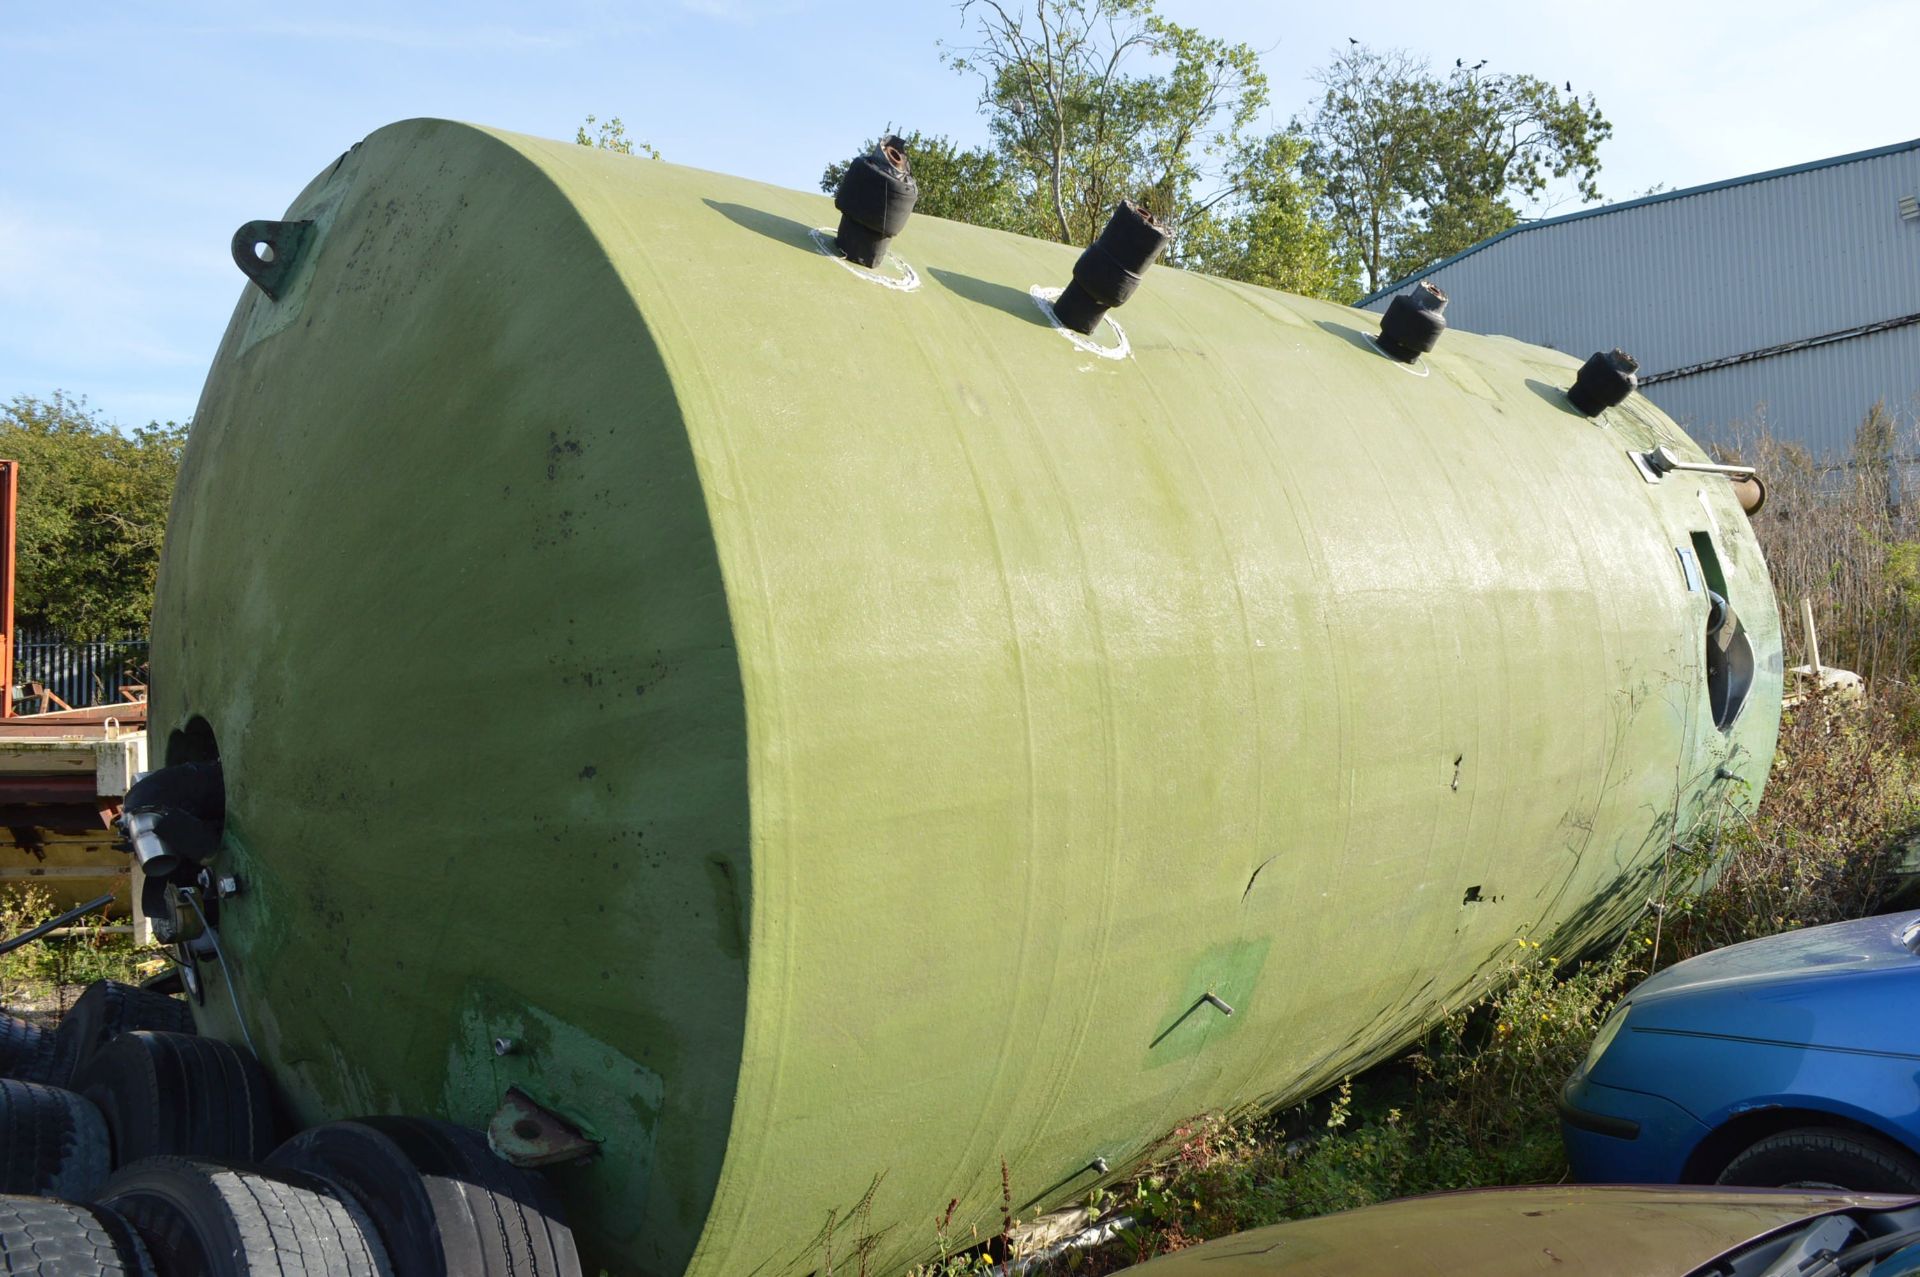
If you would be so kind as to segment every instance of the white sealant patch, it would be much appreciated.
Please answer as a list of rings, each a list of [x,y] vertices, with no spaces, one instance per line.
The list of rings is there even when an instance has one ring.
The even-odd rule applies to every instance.
[[[1122,360],[1130,357],[1130,347],[1125,331],[1110,314],[1103,317],[1103,323],[1112,330],[1116,340],[1114,346],[1103,345],[1089,337],[1066,327],[1056,316],[1052,303],[1062,294],[1063,288],[1034,285],[1029,290],[1030,296],[1055,330],[1068,339],[1079,349],[1106,359]]]
[[[920,289],[921,281],[911,265],[890,250],[882,261],[898,270],[898,275],[885,275],[861,266],[847,259],[841,252],[836,243],[836,232],[828,228],[812,228],[809,233],[818,251],[862,279],[897,291],[910,292]]]
[[[1410,375],[1422,378],[1429,377],[1431,369],[1418,355],[1411,365],[1396,358],[1381,347],[1377,337],[1369,337],[1368,340],[1377,353]]]

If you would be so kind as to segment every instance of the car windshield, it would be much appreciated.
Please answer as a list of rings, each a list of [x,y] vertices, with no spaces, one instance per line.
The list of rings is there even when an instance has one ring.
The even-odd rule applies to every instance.
[[[1920,1201],[1889,1210],[1861,1208],[1818,1216],[1770,1233],[1694,1271],[1689,1277],[1866,1277],[1904,1277],[1920,1273]]]

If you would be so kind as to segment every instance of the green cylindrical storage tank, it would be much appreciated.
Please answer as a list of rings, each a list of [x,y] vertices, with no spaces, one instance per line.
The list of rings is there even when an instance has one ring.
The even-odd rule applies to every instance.
[[[1724,478],[1676,470],[1650,482],[1630,452],[1701,453],[1641,397],[1589,420],[1566,404],[1576,360],[1457,331],[1412,367],[1375,348],[1373,315],[1161,267],[1091,345],[1052,327],[1030,291],[1067,282],[1075,250],[918,216],[879,276],[821,252],[828,200],[695,170],[440,121],[381,129],[318,176],[285,216],[313,226],[279,255],[273,295],[247,283],[200,402],[169,529],[154,629],[154,735],[168,761],[220,756],[228,801],[218,959],[197,958],[205,1030],[254,1045],[302,1120],[405,1111],[487,1126],[512,1087],[600,1142],[597,1158],[553,1170],[589,1260],[617,1274],[807,1274],[864,1245],[876,1273],[925,1255],[951,1199],[955,1234],[998,1216],[1003,1160],[1021,1213],[1081,1194],[1191,1116],[1300,1097],[1397,1047],[1480,988],[1522,936],[1562,950],[1620,928],[1643,909],[1671,840],[1752,805],[1773,754],[1782,667],[1775,608],[1758,545]],[[1753,672],[1722,695],[1705,676],[1710,590],[1730,600]]]

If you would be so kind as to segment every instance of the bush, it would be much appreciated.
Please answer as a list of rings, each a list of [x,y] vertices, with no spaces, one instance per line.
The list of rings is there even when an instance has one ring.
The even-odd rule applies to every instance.
[[[128,936],[110,929],[112,924],[102,913],[95,913],[63,929],[63,933],[44,937],[0,957],[0,1005],[16,1014],[29,1010],[39,1017],[57,1019],[81,987],[100,979],[136,983],[160,964],[158,949],[135,947]],[[64,912],[44,888],[34,883],[0,891],[0,939],[12,938]]]

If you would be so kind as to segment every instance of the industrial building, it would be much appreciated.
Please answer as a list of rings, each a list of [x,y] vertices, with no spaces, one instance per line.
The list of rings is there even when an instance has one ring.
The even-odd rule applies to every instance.
[[[1361,300],[1360,307],[1383,311],[1392,295],[1425,278],[1450,296],[1447,318],[1452,328],[1506,335],[1581,356],[1618,347],[1638,358],[1643,391],[1703,441],[1730,441],[1744,423],[1762,419],[1776,436],[1804,444],[1815,456],[1843,456],[1872,405],[1883,401],[1907,437],[1920,413],[1920,138],[1907,142],[1521,224]]]

